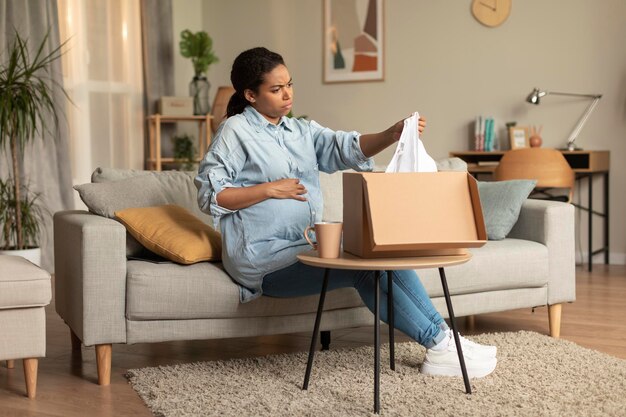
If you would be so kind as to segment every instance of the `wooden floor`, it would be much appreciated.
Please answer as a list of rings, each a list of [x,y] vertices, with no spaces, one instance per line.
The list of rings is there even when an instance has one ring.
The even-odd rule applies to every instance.
[[[33,400],[26,399],[22,362],[16,360],[14,369],[6,369],[4,362],[0,368],[0,416],[151,416],[150,412],[132,389],[124,376],[126,369],[131,368],[253,356],[309,350],[310,333],[264,337],[203,341],[175,342],[131,345],[114,345],[111,386],[101,387],[96,384],[97,379],[94,349],[82,347],[82,355],[72,355],[69,330],[50,305],[47,309],[47,357],[39,361],[39,372],[37,398]],[[626,266],[595,265],[591,274],[579,267],[577,274],[577,302],[563,306],[561,338],[626,359]],[[533,312],[529,309],[477,316],[474,327],[470,329],[460,320],[463,334],[525,330],[548,334],[547,308],[538,308]],[[331,347],[356,346],[373,343],[372,327],[340,331],[333,331]],[[396,341],[407,341],[406,337],[398,333]]]

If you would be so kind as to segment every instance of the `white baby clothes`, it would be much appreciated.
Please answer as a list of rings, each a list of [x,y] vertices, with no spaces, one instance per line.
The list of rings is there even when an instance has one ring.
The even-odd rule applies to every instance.
[[[395,152],[393,157],[385,172],[389,173],[400,172],[437,172],[437,167],[435,162],[426,151],[422,141],[419,138],[418,128],[419,115],[417,111],[411,116],[404,120],[404,127]]]

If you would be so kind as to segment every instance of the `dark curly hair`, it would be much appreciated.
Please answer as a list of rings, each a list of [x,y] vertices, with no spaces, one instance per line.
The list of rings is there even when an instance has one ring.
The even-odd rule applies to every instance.
[[[249,89],[257,93],[259,86],[263,83],[265,74],[270,72],[279,65],[285,65],[282,56],[263,47],[257,47],[245,51],[239,54],[233,63],[231,73],[231,83],[236,91],[231,97],[227,106],[227,117],[242,113],[246,106],[249,104],[244,95],[244,90]]]

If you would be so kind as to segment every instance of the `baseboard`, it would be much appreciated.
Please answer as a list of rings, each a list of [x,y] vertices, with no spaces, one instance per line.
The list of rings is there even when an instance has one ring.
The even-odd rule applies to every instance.
[[[626,253],[616,252],[609,252],[609,264],[616,265],[626,265]],[[577,251],[576,256],[576,264],[586,264],[588,259],[588,255],[586,252],[582,254],[582,260],[581,257],[581,253]],[[600,264],[604,263],[604,254],[598,254],[593,256],[593,264]]]

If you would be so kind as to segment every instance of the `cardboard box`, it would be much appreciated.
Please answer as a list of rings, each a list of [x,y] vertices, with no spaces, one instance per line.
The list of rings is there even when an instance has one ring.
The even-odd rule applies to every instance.
[[[159,99],[158,106],[158,112],[163,116],[194,116],[193,103],[193,97],[180,97],[164,96]]]
[[[476,180],[466,172],[407,173],[377,173],[343,173],[343,191],[344,251],[365,258],[454,255],[465,253],[467,248],[480,247],[486,243],[487,237]]]

